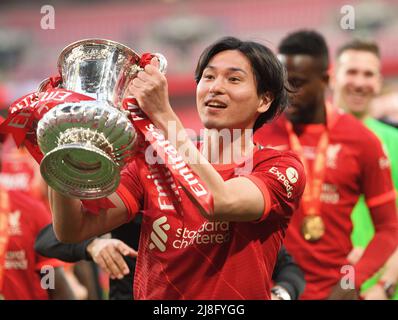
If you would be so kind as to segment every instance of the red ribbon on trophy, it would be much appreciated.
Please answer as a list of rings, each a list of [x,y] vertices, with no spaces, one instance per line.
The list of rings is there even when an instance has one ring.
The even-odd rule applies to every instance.
[[[162,185],[167,191],[177,212],[183,213],[181,206],[180,207],[181,200],[178,189],[176,186],[176,180],[180,184],[191,200],[202,210],[209,214],[213,213],[213,197],[201,179],[190,167],[183,159],[175,148],[155,126],[143,111],[139,108],[138,103],[135,98],[128,98],[123,101],[123,108],[129,111],[130,119],[139,135],[142,142],[136,155],[136,160],[140,164],[148,166],[145,159],[145,151],[149,146],[153,148],[160,161],[154,163],[163,180],[169,182],[164,185]],[[144,68],[155,55],[148,53],[142,55],[140,62],[140,67]]]
[[[51,78],[43,90],[26,95],[17,100],[10,106],[9,110],[10,114],[4,122],[0,126],[0,133],[12,135],[18,147],[23,143],[36,161],[40,163],[43,157],[43,155],[37,143],[36,130],[38,121],[42,118],[44,114],[59,104],[69,102],[77,102],[94,99],[85,95],[55,87],[59,82],[60,77]]]

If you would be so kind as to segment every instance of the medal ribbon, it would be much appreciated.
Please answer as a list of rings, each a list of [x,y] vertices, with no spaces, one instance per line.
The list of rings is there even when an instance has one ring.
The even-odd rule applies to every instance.
[[[326,108],[327,117],[326,126],[319,139],[316,149],[314,163],[311,171],[308,161],[304,156],[304,151],[298,137],[294,131],[292,123],[287,120],[286,123],[286,129],[289,137],[289,141],[291,149],[296,152],[303,164],[307,177],[308,177],[306,185],[302,198],[302,206],[304,214],[309,216],[312,215],[321,215],[320,207],[321,205],[320,197],[326,169],[326,154],[329,142],[329,132],[331,127],[334,123],[335,119],[332,107],[328,102]]]

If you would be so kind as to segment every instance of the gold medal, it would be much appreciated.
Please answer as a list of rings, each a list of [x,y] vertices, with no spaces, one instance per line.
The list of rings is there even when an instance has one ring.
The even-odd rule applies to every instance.
[[[305,239],[306,240],[312,242],[318,241],[324,234],[325,232],[325,226],[321,216],[317,215],[309,215],[304,218],[302,225],[302,233]]]

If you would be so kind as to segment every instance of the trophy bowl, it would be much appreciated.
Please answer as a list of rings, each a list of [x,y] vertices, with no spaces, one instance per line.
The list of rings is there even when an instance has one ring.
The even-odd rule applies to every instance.
[[[57,191],[68,196],[83,199],[93,199],[105,197],[115,191],[120,181],[120,172],[134,154],[137,135],[128,117],[128,113],[122,109],[122,103],[128,84],[136,75],[140,68],[138,64],[140,57],[131,49],[113,41],[98,39],[89,39],[76,42],[68,46],[62,51],[58,60],[58,68],[62,79],[60,87],[72,91],[89,96],[95,99],[73,103],[62,103],[48,111],[38,123],[37,128],[37,140],[44,157],[40,165],[41,174],[48,185]]]

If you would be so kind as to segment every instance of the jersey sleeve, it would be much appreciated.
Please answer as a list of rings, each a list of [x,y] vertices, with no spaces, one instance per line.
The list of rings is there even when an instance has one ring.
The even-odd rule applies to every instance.
[[[396,208],[394,200],[389,202],[372,208],[371,211],[372,218],[375,229],[375,234],[370,242],[361,258],[355,266],[355,283],[358,290],[362,284],[379,270],[397,248],[398,242],[398,221],[396,213]]]
[[[363,164],[362,180],[361,183],[365,197],[367,206],[369,207],[372,219],[375,229],[375,235],[368,245],[364,254],[356,266],[356,285],[358,289],[362,283],[373,275],[382,266],[397,247],[398,233],[398,224],[395,198],[396,194],[392,181],[389,159],[381,144],[380,140],[372,134],[368,140],[362,156]]]
[[[125,205],[128,211],[129,221],[134,218],[135,214],[139,211],[142,205],[144,194],[144,190],[143,185],[139,177],[138,167],[136,162],[132,161],[121,173],[121,182],[116,192],[119,196]]]
[[[361,156],[362,168],[361,180],[362,191],[365,196],[367,206],[370,208],[378,206],[395,200],[396,194],[393,186],[389,159],[381,144],[380,140],[374,135],[369,132],[369,139],[367,139],[367,144],[363,147],[363,151]]]
[[[270,151],[275,155],[266,158],[255,164],[253,172],[245,176],[256,184],[263,194],[264,200],[264,211],[259,221],[264,221],[271,211],[277,214],[283,218],[289,218],[298,207],[303,192],[305,187],[306,179],[303,166],[297,157],[291,152]]]

